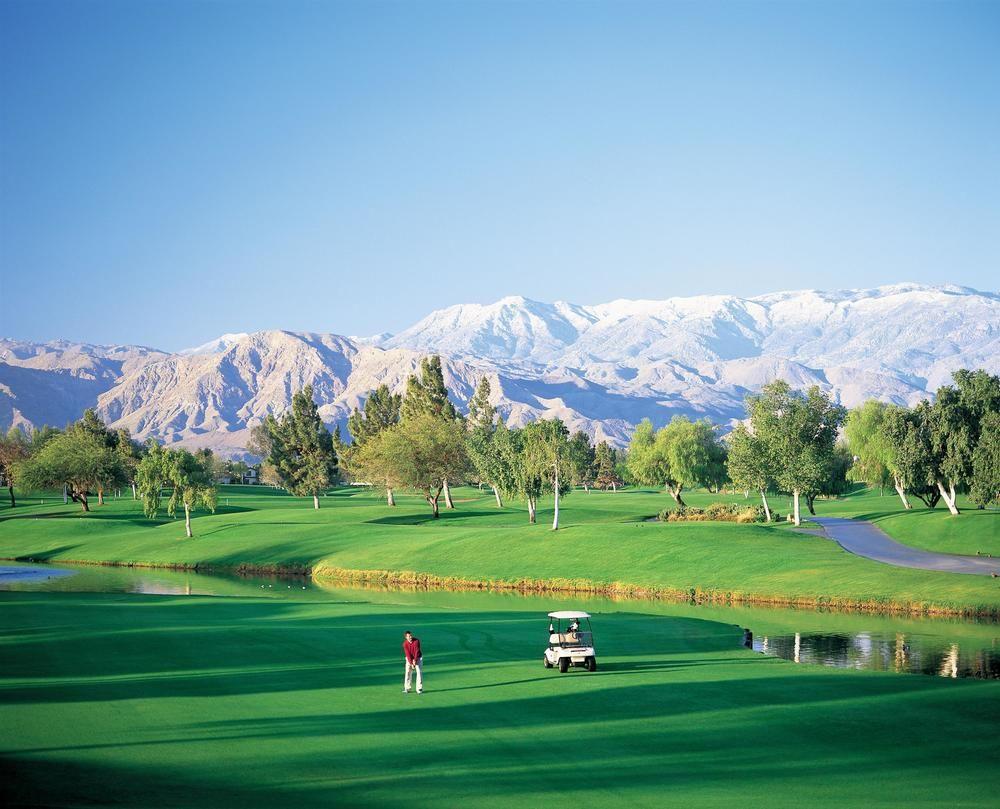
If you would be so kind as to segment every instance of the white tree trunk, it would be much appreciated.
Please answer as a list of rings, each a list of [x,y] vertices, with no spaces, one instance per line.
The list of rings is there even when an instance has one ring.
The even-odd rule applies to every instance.
[[[800,507],[799,503],[800,497],[800,493],[798,489],[793,489],[793,520],[795,526],[800,526],[801,522],[800,517]]]
[[[554,478],[554,512],[552,530],[558,530],[559,514],[559,477],[558,468],[556,466]]]
[[[393,507],[396,505],[392,488],[390,487],[386,487],[387,506]]]
[[[444,479],[443,484],[443,492],[445,499],[446,508],[451,509],[455,509],[454,503],[451,496],[450,487],[447,479]]]
[[[616,482],[613,481],[612,484],[612,488],[615,493],[617,492],[617,487]]]
[[[313,497],[314,505],[314,509],[319,510],[320,506],[319,498],[317,494],[314,494]]]
[[[912,505],[910,504],[906,495],[905,489],[898,478],[894,478],[894,487],[902,502],[905,509],[909,510],[912,509]]]
[[[945,488],[940,480],[937,483],[939,491],[949,510],[952,515],[957,515],[961,512],[957,509],[955,495],[954,484],[950,485],[950,490]]]
[[[499,508],[503,508],[503,503],[499,492],[496,486],[492,486],[495,498],[497,507]]]
[[[761,488],[760,492],[763,504],[765,511],[767,523],[771,521],[771,514],[766,496],[766,491]]]
[[[185,503],[184,507],[185,511],[185,521],[186,535],[189,539],[193,536],[191,526],[190,510],[190,506]]]
[[[534,498],[528,498],[527,503],[529,515],[529,524],[535,524],[536,520],[536,506]]]
[[[67,485],[64,484],[63,489],[63,495],[64,505],[68,504],[69,500],[68,489]]]

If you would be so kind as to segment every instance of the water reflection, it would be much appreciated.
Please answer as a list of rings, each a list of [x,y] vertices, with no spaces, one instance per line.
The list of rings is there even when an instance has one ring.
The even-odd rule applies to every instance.
[[[763,635],[754,640],[753,647],[756,651],[796,662],[862,670],[914,673],[954,678],[1000,679],[1000,651],[994,638],[991,649],[953,642],[940,635],[916,633],[883,633],[866,631],[855,633],[797,633],[777,636]]]

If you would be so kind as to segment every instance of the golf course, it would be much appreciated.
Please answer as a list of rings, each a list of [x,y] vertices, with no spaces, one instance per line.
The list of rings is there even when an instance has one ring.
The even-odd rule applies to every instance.
[[[922,610],[988,615],[1000,605],[1000,582],[988,577],[890,567],[849,554],[810,526],[650,522],[667,498],[657,491],[575,492],[563,501],[563,528],[549,531],[542,502],[536,526],[517,503],[497,510],[492,497],[471,488],[455,489],[456,508],[435,521],[420,498],[400,496],[392,509],[374,492],[347,486],[329,491],[317,512],[310,502],[266,487],[225,487],[215,514],[196,513],[193,539],[185,539],[183,520],[147,519],[128,493],[86,514],[51,492],[27,495],[16,508],[0,510],[0,557],[51,563],[53,579],[0,592],[0,722],[6,730],[0,752],[4,798],[17,805],[242,806],[502,806],[560,802],[649,806],[818,805],[991,805],[1000,782],[995,730],[1000,719],[1000,682],[946,675],[947,646],[975,649],[979,660],[1000,642],[994,621],[923,617]],[[1000,553],[1000,514],[970,510],[954,518],[927,510],[902,513],[898,500],[861,489],[847,498],[817,502],[819,515],[869,518],[898,541],[943,552]],[[940,654],[927,647],[923,669],[945,677],[862,670],[797,664],[743,647],[745,626],[760,637],[813,633],[898,638],[897,656],[920,655],[922,633],[947,637]],[[562,673],[542,668],[549,610],[587,609],[593,618],[599,670]],[[409,628],[423,641],[425,694],[402,694],[401,635]],[[622,597],[630,592],[696,594],[704,603]],[[799,610],[749,605],[769,600],[813,605]],[[697,491],[688,499],[697,506],[721,496]],[[866,606],[866,611],[811,608],[839,603]]]

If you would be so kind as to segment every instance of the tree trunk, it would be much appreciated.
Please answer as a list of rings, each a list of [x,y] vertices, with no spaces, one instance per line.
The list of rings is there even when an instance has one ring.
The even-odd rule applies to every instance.
[[[898,478],[894,478],[894,487],[900,498],[903,504],[904,509],[908,510],[912,509],[912,505],[909,503],[905,489]]]
[[[807,507],[811,515],[815,516],[816,514],[814,504],[816,498],[816,494],[806,494],[806,499]]]
[[[590,490],[588,482],[584,481],[583,486],[585,490],[585,492],[589,494]]]
[[[800,502],[799,504],[800,493],[798,489],[793,489],[793,521],[795,526],[800,526],[801,522],[800,517]]]
[[[612,481],[612,489],[615,494],[617,491],[617,486],[615,481]]]
[[[98,505],[103,507],[104,503],[104,496],[103,488],[99,488],[97,493],[98,495]]]
[[[957,515],[960,513],[956,506],[954,484],[951,484],[950,491],[945,488],[940,480],[937,483],[938,489],[949,510],[952,515]]]
[[[386,489],[387,505],[393,508],[396,504],[394,497],[393,489],[387,486]]]
[[[82,506],[85,513],[90,511],[88,499],[88,491],[81,491],[74,489],[69,489],[69,498],[74,502],[80,503]]]
[[[16,504],[14,492],[14,488],[13,484],[9,484],[8,487],[11,509],[12,508],[16,507]]]
[[[767,522],[771,522],[771,513],[767,499],[765,489],[761,489],[760,492],[763,504],[765,510],[766,518]]]
[[[499,492],[496,486],[492,486],[495,498],[497,507],[499,508],[503,508],[503,503]]]
[[[527,502],[529,517],[529,524],[536,524],[536,504],[534,498],[528,498]]]
[[[440,515],[439,510],[439,495],[431,496],[427,495],[426,499],[432,509],[432,514],[434,519],[438,519]]]
[[[450,487],[447,479],[443,479],[443,491],[445,498],[445,504],[448,509],[455,509],[454,503],[451,496]]]
[[[678,506],[686,507],[686,504],[681,497],[681,493],[683,486],[682,484],[672,488],[668,486],[668,490]]]
[[[554,478],[554,510],[552,530],[558,530],[559,512],[559,477],[558,468],[556,466]]]
[[[185,523],[186,535],[189,539],[193,536],[191,528],[190,506],[186,502],[184,506],[185,512]]]
[[[137,489],[136,484],[134,481],[131,483],[131,487],[133,498],[133,500],[137,500]]]

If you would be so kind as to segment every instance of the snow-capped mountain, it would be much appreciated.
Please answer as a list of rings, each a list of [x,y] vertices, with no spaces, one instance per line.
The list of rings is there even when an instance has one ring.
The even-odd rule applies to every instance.
[[[817,383],[851,406],[871,397],[908,404],[931,394],[960,366],[1000,372],[1000,295],[960,287],[901,284],[868,290],[783,292],[751,298],[702,296],[651,301],[622,300],[591,306],[508,297],[491,304],[465,304],[437,310],[399,334],[361,338],[285,331],[227,334],[198,347],[171,355],[145,348],[0,341],[0,415],[0,426],[67,422],[91,405],[112,425],[128,427],[137,436],[240,452],[252,425],[268,414],[284,411],[296,389],[312,383],[325,421],[342,425],[371,389],[384,382],[399,391],[426,353],[442,354],[447,382],[458,404],[465,404],[482,374],[490,377],[497,409],[514,425],[533,418],[560,416],[572,427],[621,444],[643,416],[662,424],[677,412],[726,422],[742,416],[744,396],[778,376],[801,388]]]

